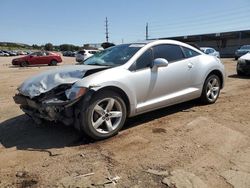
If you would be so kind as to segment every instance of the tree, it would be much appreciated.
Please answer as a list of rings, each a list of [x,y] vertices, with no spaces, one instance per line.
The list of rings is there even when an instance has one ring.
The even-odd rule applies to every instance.
[[[80,47],[79,46],[75,46],[71,44],[61,44],[59,47],[60,51],[76,51],[80,49]]]
[[[34,49],[40,49],[40,48],[37,44],[33,44],[32,47]]]
[[[107,42],[105,42],[100,45],[105,49],[110,47],[115,46],[115,44]]]
[[[46,45],[45,43],[44,49],[48,51],[52,51],[53,49],[53,45],[51,43],[47,43]]]

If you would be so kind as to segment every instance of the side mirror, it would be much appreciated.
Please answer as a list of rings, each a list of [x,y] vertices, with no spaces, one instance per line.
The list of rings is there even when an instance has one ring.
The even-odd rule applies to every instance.
[[[34,55],[30,55],[30,58],[34,57],[32,56]]]
[[[168,66],[169,63],[166,59],[162,58],[156,58],[158,59],[154,59],[153,62],[152,68],[155,72],[159,67],[164,67]]]

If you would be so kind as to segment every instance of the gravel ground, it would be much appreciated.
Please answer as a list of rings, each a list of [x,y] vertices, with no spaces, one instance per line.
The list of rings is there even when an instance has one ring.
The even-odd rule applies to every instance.
[[[231,59],[222,59],[226,67],[227,75],[226,85],[216,103],[212,105],[202,106],[196,101],[192,101],[144,114],[128,120],[123,130],[116,136],[105,141],[93,142],[83,137],[70,127],[54,123],[38,126],[15,105],[12,98],[16,91],[17,86],[30,76],[45,70],[53,68],[48,66],[23,68],[10,66],[11,57],[0,57],[0,187],[175,187],[179,188],[186,187],[201,188],[205,187],[236,188],[250,188],[250,82],[249,77],[237,77],[235,70],[236,62]],[[63,65],[75,63],[74,58],[63,58]]]

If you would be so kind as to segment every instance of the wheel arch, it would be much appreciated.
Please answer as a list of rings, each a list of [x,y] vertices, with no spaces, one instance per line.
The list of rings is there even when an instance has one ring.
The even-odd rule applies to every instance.
[[[130,101],[128,96],[121,88],[114,86],[107,86],[105,87],[104,87],[96,91],[95,92],[94,94],[98,92],[99,94],[99,92],[103,92],[108,90],[109,91],[113,91],[119,94],[123,100],[126,106],[127,114],[128,117],[131,111]]]
[[[215,70],[210,71],[206,77],[205,81],[210,75],[214,75],[213,74],[219,77],[220,81],[220,87],[223,88],[224,86],[224,78],[222,72],[219,70],[215,69]]]
[[[58,60],[54,58],[50,60],[50,64],[53,60],[54,61],[58,62]]]

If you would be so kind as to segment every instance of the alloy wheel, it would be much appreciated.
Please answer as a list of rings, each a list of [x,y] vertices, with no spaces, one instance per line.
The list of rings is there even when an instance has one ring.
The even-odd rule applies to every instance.
[[[216,77],[212,77],[208,82],[206,89],[206,95],[209,101],[212,102],[216,100],[219,94],[220,88],[219,82]]]
[[[122,120],[123,113],[122,111],[122,107],[119,101],[113,98],[106,98],[101,100],[93,107],[91,119],[92,125],[96,131],[100,133],[105,134],[109,133],[117,129],[117,128]]]

